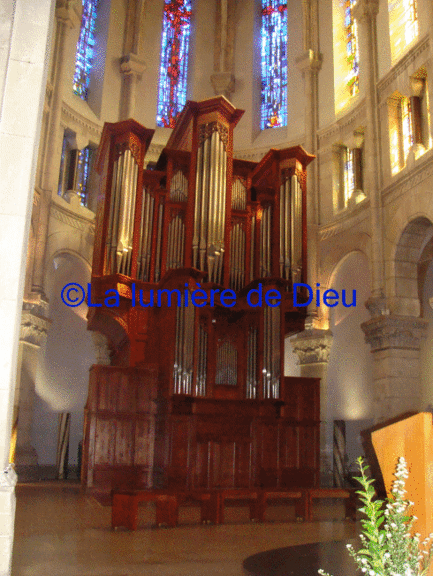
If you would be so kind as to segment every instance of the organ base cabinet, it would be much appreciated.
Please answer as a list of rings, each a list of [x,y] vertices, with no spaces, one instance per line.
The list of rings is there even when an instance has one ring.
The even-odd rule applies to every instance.
[[[157,488],[194,489],[266,487],[317,486],[319,465],[319,380],[283,377],[284,338],[303,329],[306,310],[306,167],[314,158],[299,146],[281,150],[270,150],[259,163],[233,159],[233,129],[243,114],[222,97],[200,102],[188,102],[156,166],[143,170],[144,158],[154,132],[131,120],[105,125],[93,177],[99,197],[88,321],[89,329],[103,333],[110,347],[110,366],[93,365],[85,414],[82,480],[86,487],[101,489]]]

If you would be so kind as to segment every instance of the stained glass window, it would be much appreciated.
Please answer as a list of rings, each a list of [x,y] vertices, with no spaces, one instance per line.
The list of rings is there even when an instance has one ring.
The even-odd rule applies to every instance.
[[[344,170],[344,203],[346,207],[349,200],[352,196],[355,188],[355,178],[354,165],[353,150],[348,148],[345,149]]]
[[[261,130],[273,127],[287,126],[287,2],[283,0],[262,0],[261,25]]]
[[[418,37],[418,23],[417,4],[416,0],[388,0],[389,23],[390,29],[391,58],[394,65],[406,50]]]
[[[356,20],[353,19],[352,10],[356,0],[345,0],[345,7],[344,22],[346,37],[346,59],[349,69],[347,76],[347,87],[351,96],[353,96],[357,94],[359,90],[359,61],[358,42],[357,25]]]
[[[178,116],[186,102],[189,43],[191,27],[191,0],[165,0],[162,33],[160,70],[158,92],[157,119],[157,125],[170,128],[174,127]]]
[[[86,207],[87,205],[88,181],[89,177],[92,157],[92,149],[89,145],[87,147],[79,151],[78,157],[77,170],[77,191],[81,198],[81,204]]]
[[[403,155],[405,161],[413,143],[413,134],[411,116],[411,110],[410,101],[407,97],[403,97],[401,101],[401,125],[402,133]]]
[[[90,75],[93,64],[94,49],[95,41],[95,27],[99,0],[82,0],[83,10],[79,39],[77,44],[75,70],[73,82],[73,87],[74,93],[81,97],[83,100],[87,100],[87,95],[90,79]]]

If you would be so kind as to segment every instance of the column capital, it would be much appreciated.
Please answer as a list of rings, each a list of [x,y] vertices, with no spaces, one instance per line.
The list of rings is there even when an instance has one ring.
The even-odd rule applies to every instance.
[[[48,330],[51,323],[51,320],[46,317],[47,308],[48,304],[44,301],[44,305],[25,302],[23,308],[21,319],[20,341],[39,348],[46,340]]]
[[[235,90],[235,79],[234,75],[230,72],[217,72],[211,75],[211,83],[213,88],[216,95],[222,94],[230,100],[231,95]]]
[[[304,73],[309,70],[314,71],[319,71],[322,65],[323,57],[322,53],[309,49],[300,55],[295,61],[298,69]]]
[[[13,491],[17,483],[18,478],[14,468],[14,464],[9,464],[0,474],[0,491]]]
[[[361,22],[370,20],[376,17],[378,13],[379,9],[379,0],[358,0],[353,9],[353,18]]]
[[[55,15],[57,20],[61,23],[65,24],[70,28],[80,27],[81,23],[82,13],[82,3],[78,0],[57,0],[56,3]]]
[[[132,75],[141,76],[146,68],[145,62],[141,59],[134,53],[128,53],[120,58],[120,70],[122,74],[127,75]]]
[[[380,350],[393,349],[419,350],[421,342],[425,337],[428,323],[425,319],[406,316],[397,316],[384,315],[370,319],[360,325],[364,332],[366,342],[371,346],[373,353]]]
[[[298,355],[300,365],[327,363],[329,358],[329,354],[333,339],[332,332],[329,330],[316,329],[312,328],[299,333],[290,341],[294,352]]]

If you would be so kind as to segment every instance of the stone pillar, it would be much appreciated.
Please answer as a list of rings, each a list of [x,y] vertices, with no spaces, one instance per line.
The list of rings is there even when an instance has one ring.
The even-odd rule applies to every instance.
[[[297,58],[296,63],[304,78],[305,128],[305,149],[312,154],[317,154],[317,140],[319,100],[318,76],[322,63],[322,55],[319,50],[318,21],[318,5],[317,0],[309,0],[302,3],[303,9],[303,54]],[[313,287],[319,281],[318,264],[318,226],[319,222],[318,201],[318,164],[315,160],[307,167],[307,228],[308,250],[308,265],[307,276],[309,284]],[[308,314],[312,322],[316,325],[317,311],[316,306],[312,302],[308,308]]]
[[[14,528],[16,475],[9,465],[13,405],[17,366],[18,344],[23,296],[27,247],[37,160],[37,147],[40,139],[41,119],[44,101],[50,36],[54,5],[53,0],[17,0],[13,3],[8,0],[0,0],[0,90],[0,228],[2,232],[0,243],[0,326],[0,547],[0,576],[10,576]]]
[[[358,38],[360,54],[360,86],[365,95],[366,118],[364,160],[364,165],[365,182],[364,191],[370,200],[371,252],[372,274],[372,298],[383,298],[385,281],[384,277],[383,231],[380,189],[381,185],[381,175],[379,162],[380,156],[380,144],[378,126],[378,98],[377,94],[378,66],[376,18],[379,10],[379,0],[358,0],[353,9],[353,15],[358,23]]]
[[[56,19],[56,30],[53,49],[52,82],[46,94],[50,93],[47,118],[47,133],[49,137],[45,138],[45,147],[42,153],[41,174],[41,190],[38,226],[36,234],[36,241],[34,263],[32,278],[32,291],[38,294],[44,294],[44,262],[51,196],[58,182],[58,171],[63,139],[63,132],[60,125],[62,103],[63,99],[63,89],[65,82],[65,66],[69,31],[74,29],[78,38],[78,31],[81,23],[82,5],[80,0],[57,0],[55,13]]]
[[[422,398],[420,383],[420,362],[419,355],[421,342],[425,336],[428,322],[424,319],[407,316],[401,316],[381,315],[364,322],[361,326],[365,334],[366,341],[370,344],[373,357],[374,409],[374,422],[380,422],[392,418],[408,411],[420,411]]]
[[[142,73],[145,69],[145,64],[135,53],[130,53],[123,56],[120,61],[120,70],[123,76],[121,104],[120,116],[120,120],[134,118],[135,112],[136,93],[137,83],[141,78]]]
[[[216,7],[216,27],[214,53],[214,72],[211,76],[211,83],[216,95],[222,94],[229,100],[235,89],[234,64],[235,17],[236,4],[234,0],[217,0]]]
[[[18,355],[18,365],[14,407],[14,427],[16,425],[16,438],[14,462],[21,480],[38,480],[37,465],[37,455],[31,440],[32,433],[33,411],[35,396],[35,385],[36,371],[38,364],[39,349],[46,339],[47,332],[50,322],[46,317],[47,305],[38,307],[25,303],[23,309],[21,320],[21,330]]]
[[[323,330],[311,328],[300,333],[291,340],[293,351],[298,355],[301,372],[302,377],[321,378],[320,391],[320,418],[321,422],[320,441],[321,485],[326,486],[332,485],[333,479],[332,464],[333,458],[333,420],[329,413],[328,406],[327,383],[327,374],[329,354],[332,343],[332,334],[330,330]]]

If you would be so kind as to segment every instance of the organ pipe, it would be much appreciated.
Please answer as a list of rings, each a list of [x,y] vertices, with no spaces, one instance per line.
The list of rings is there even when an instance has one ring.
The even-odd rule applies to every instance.
[[[120,273],[130,276],[135,213],[136,203],[136,194],[138,175],[138,166],[130,150],[127,149],[119,155],[113,166],[113,172],[109,218],[106,241],[108,268],[111,273]]]
[[[203,325],[201,323],[199,326],[198,349],[198,363],[197,370],[196,393],[197,396],[206,396],[207,365],[207,333]]]
[[[300,280],[302,265],[302,193],[300,184],[297,176],[293,175],[291,178],[291,187],[292,191],[291,198],[291,228],[292,244],[291,248],[292,274],[292,282],[294,283]]]
[[[247,372],[246,393],[246,397],[252,399],[257,397],[257,365],[256,367],[257,359],[257,328],[250,325],[248,334],[247,351]]]
[[[175,394],[192,394],[194,338],[194,318],[195,312],[192,306],[185,307],[184,295],[182,295],[182,301],[181,306],[177,308],[176,313],[175,348],[175,359],[173,369],[173,388]]]
[[[188,198],[188,181],[180,169],[174,174],[170,184],[170,200],[174,202],[186,202]]]
[[[193,259],[194,266],[208,273],[209,281],[221,283],[222,279],[222,261],[224,249],[225,212],[226,192],[227,156],[224,134],[225,128],[214,122],[200,126],[199,146],[197,156],[196,191],[194,214]]]
[[[264,309],[263,320],[263,365],[262,376],[263,394],[264,398],[268,398],[279,399],[281,371],[280,366],[281,358],[280,335],[280,312],[278,307],[270,307],[266,306]]]

